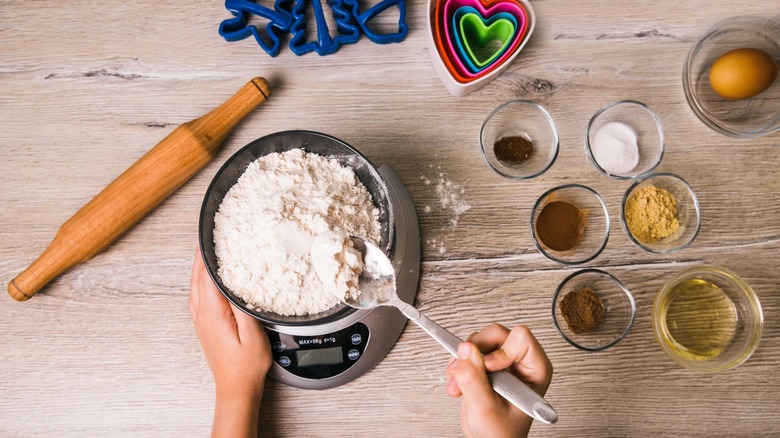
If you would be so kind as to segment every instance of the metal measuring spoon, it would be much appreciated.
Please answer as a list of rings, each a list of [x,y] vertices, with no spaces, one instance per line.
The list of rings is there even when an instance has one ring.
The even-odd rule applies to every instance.
[[[396,283],[395,270],[391,261],[381,249],[359,237],[351,236],[354,247],[363,254],[364,268],[359,278],[359,295],[355,297],[335,295],[344,301],[347,305],[360,309],[372,309],[379,306],[389,306],[396,307],[410,320],[417,324],[454,356],[457,357],[457,349],[462,340],[425,316],[413,306],[401,300],[396,293]],[[506,370],[488,373],[488,378],[495,391],[528,415],[546,424],[553,424],[559,419],[556,410],[522,381]],[[326,239],[318,235],[312,243],[312,254],[318,253]],[[315,270],[322,277],[322,259],[318,257],[311,257]],[[330,290],[332,283],[324,280],[325,287]]]

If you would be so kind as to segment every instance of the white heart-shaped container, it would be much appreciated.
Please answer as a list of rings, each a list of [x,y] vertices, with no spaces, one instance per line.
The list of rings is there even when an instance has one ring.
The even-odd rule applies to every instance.
[[[527,33],[512,54],[499,65],[483,75],[478,76],[465,82],[461,82],[452,75],[442,59],[437,47],[434,34],[435,30],[434,20],[439,12],[438,9],[448,0],[428,0],[428,15],[427,26],[429,46],[429,52],[435,69],[445,87],[453,96],[460,97],[467,95],[486,85],[500,75],[514,60],[529,40],[535,28],[536,20],[535,12],[532,5],[526,0],[503,0],[520,3],[527,13],[528,25]]]

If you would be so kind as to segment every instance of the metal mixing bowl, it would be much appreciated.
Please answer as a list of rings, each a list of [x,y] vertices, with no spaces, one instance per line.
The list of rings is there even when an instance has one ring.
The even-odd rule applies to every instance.
[[[379,220],[381,227],[381,238],[379,246],[390,257],[394,238],[394,216],[391,202],[386,184],[374,166],[358,151],[346,143],[334,137],[318,132],[296,130],[275,133],[253,141],[238,151],[226,161],[216,174],[206,192],[201,210],[199,224],[199,242],[205,265],[210,276],[224,296],[240,309],[265,323],[290,326],[317,325],[336,320],[355,312],[353,308],[340,304],[320,313],[303,316],[287,316],[248,308],[245,301],[233,295],[223,283],[218,273],[218,265],[213,236],[215,215],[224,197],[245,171],[248,165],[260,157],[277,152],[282,152],[299,148],[337,161],[342,165],[353,170],[360,181],[372,196],[375,205],[379,211]]]

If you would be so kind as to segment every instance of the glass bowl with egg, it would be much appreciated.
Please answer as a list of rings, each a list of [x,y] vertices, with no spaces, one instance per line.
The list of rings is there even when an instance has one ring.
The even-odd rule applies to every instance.
[[[506,103],[494,109],[483,122],[479,136],[482,155],[489,167],[498,174],[506,178],[519,180],[537,177],[547,171],[556,160],[559,148],[559,140],[557,128],[550,114],[540,105],[531,101],[515,100]]]
[[[690,184],[679,176],[671,173],[659,173],[646,176],[638,180],[627,189],[622,200],[620,214],[622,229],[633,244],[649,252],[667,254],[679,251],[690,245],[698,234],[701,223],[701,212],[697,197]]]
[[[780,130],[780,82],[777,78],[780,53],[780,16],[773,19],[742,16],[725,19],[710,27],[690,49],[683,70],[683,87],[689,105],[698,118],[708,126],[718,132],[732,137],[751,138],[763,136]]]
[[[586,152],[594,167],[606,176],[617,179],[632,179],[648,173],[658,166],[663,158],[665,147],[664,131],[660,120],[656,113],[642,102],[631,100],[623,100],[606,105],[594,114],[586,127],[585,140]]]
[[[534,244],[541,253],[551,260],[566,265],[573,265],[587,262],[597,257],[606,246],[609,238],[610,221],[606,204],[598,193],[589,187],[579,184],[567,184],[550,189],[538,198],[532,209],[530,226]]]
[[[583,269],[572,274],[564,279],[554,293],[552,301],[552,317],[556,329],[567,342],[577,348],[586,351],[601,351],[613,346],[626,337],[633,325],[636,314],[636,303],[629,289],[612,274],[598,269]]]
[[[686,368],[711,373],[724,371],[740,365],[750,357],[760,342],[764,324],[761,304],[756,294],[750,286],[734,272],[717,266],[702,265],[684,271],[671,278],[662,288],[654,299],[652,314],[652,321],[656,340],[664,351],[676,362]]]

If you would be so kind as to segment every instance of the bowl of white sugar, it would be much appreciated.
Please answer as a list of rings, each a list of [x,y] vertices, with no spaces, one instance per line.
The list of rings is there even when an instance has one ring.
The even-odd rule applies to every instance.
[[[360,236],[374,243],[391,256],[394,228],[393,211],[385,181],[365,156],[343,141],[322,133],[307,131],[283,131],[253,141],[230,157],[216,174],[206,193],[201,210],[199,231],[201,251],[209,274],[223,294],[235,305],[256,318],[267,323],[296,326],[320,324],[338,319],[355,311],[339,302],[321,283],[311,263],[310,250],[312,240],[319,234],[334,231]]]
[[[615,179],[630,179],[637,178],[648,173],[659,165],[663,157],[665,146],[664,134],[661,122],[655,112],[643,103],[633,100],[623,100],[606,105],[594,114],[587,126],[585,136],[585,147],[587,155],[593,164],[601,173]]]

